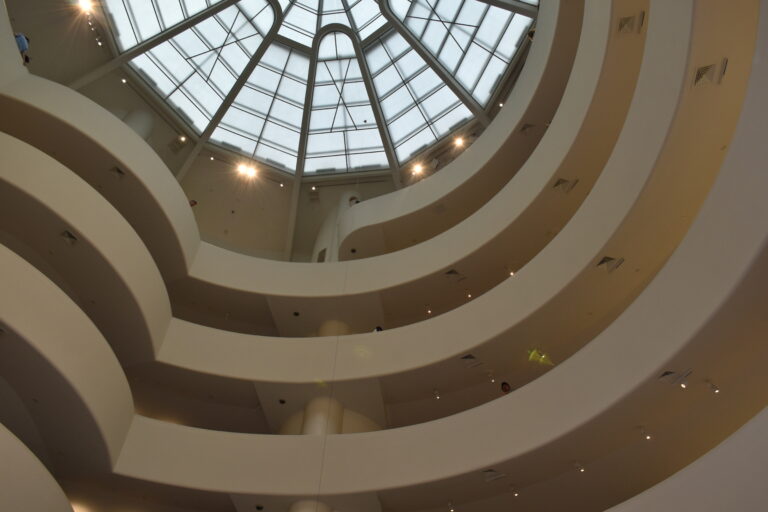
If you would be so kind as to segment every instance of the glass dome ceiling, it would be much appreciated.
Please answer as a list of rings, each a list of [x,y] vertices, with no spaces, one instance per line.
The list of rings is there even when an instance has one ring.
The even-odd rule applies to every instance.
[[[202,143],[210,142],[290,173],[301,174],[350,172],[396,168],[475,117],[487,123],[489,104],[507,74],[534,18],[538,0],[249,0],[103,0],[119,51],[132,51],[131,67],[190,125]]]

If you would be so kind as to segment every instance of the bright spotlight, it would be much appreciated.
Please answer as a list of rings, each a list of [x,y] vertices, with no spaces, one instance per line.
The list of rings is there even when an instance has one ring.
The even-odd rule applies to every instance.
[[[454,140],[454,145],[457,147],[463,147],[464,145],[464,139],[460,137],[456,137]]]
[[[412,174],[414,175],[418,175],[422,174],[423,170],[423,166],[422,165],[417,163],[417,164],[414,165],[412,169]]]
[[[81,11],[87,13],[88,13],[92,12],[94,7],[93,2],[92,0],[78,0],[78,5]]]

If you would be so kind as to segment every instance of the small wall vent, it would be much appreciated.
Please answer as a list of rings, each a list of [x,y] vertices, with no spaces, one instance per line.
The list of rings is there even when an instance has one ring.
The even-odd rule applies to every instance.
[[[555,182],[552,188],[567,194],[578,184],[579,180],[577,179],[569,180],[561,178],[558,178]]]
[[[696,69],[694,80],[694,86],[699,86],[709,84],[714,84],[716,75],[715,72],[716,66],[713,64],[710,65],[702,66]]]
[[[61,234],[61,236],[68,245],[73,245],[77,243],[78,239],[72,232],[68,230],[64,230]]]
[[[460,358],[464,364],[466,368],[473,368],[478,367],[484,365],[484,363],[476,358],[473,354],[466,354]]]
[[[507,475],[494,469],[487,469],[482,472],[485,482],[491,482],[505,477]]]
[[[605,256],[601,259],[597,265],[598,268],[605,268],[609,273],[619,268],[624,262],[624,258],[617,258]]]

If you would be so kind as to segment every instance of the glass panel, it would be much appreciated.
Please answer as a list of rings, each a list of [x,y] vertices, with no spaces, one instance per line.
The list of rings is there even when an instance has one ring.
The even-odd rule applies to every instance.
[[[334,32],[324,37],[321,41],[312,101],[305,168],[305,173],[345,172],[389,167],[372,107],[364,83],[359,63],[354,53],[351,40],[344,34]]]
[[[223,143],[251,158],[258,158],[273,166],[292,172],[296,170],[304,102],[306,93],[309,56],[298,50],[275,43],[269,47],[212,136],[213,141]]]
[[[183,21],[209,7],[219,3],[223,0],[177,0],[173,1],[159,0],[103,0],[102,4],[105,8],[108,17],[119,49],[124,51],[138,44]]]
[[[471,112],[446,85],[399,33],[392,31],[374,42],[366,51],[366,58],[373,77],[374,86],[399,162],[403,163],[426,145],[430,145],[448,134],[455,125],[471,117]]]
[[[146,78],[150,85],[187,120],[199,134],[203,131],[264,39],[274,20],[273,11],[266,0],[244,0],[206,19],[131,61],[130,65]]]
[[[476,0],[389,0],[393,12],[409,30],[441,64],[483,106],[487,104],[518,49],[523,35],[532,23],[531,18]]]

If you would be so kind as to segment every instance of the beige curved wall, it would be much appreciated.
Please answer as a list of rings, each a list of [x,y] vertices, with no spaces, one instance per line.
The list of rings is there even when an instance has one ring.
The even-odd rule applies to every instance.
[[[695,510],[699,512],[717,512],[725,510],[737,510],[743,512],[756,512],[764,510],[768,499],[768,488],[764,485],[768,478],[768,438],[764,435],[768,428],[768,409],[765,409],[739,430],[708,453],[671,477],[628,501],[610,509],[610,512]]]

